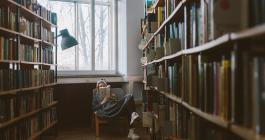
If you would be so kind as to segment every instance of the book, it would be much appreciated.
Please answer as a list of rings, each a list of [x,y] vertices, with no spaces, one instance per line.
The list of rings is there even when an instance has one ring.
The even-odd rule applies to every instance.
[[[99,88],[98,89],[98,93],[102,99],[106,97],[109,98],[111,97],[110,91],[110,87],[101,87]]]

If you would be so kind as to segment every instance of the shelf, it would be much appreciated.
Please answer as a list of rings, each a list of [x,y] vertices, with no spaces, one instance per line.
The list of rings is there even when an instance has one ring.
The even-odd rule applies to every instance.
[[[167,93],[166,93],[162,91],[158,91],[155,87],[150,87],[153,89],[154,89],[161,94],[170,99],[173,101],[178,102],[176,103],[180,104],[190,111],[197,115],[198,116],[212,123],[224,128],[228,128],[229,124],[229,122],[224,120],[221,118],[217,116],[213,115],[203,112],[200,110],[194,107],[193,107],[181,99],[182,98],[177,97],[174,95]]]
[[[201,110],[194,107],[190,105],[184,101],[182,99],[168,93],[162,92],[164,91],[159,91],[154,87],[151,86],[149,87],[155,90],[169,99],[177,103],[182,105],[184,107],[198,116],[209,122],[210,122],[220,127],[224,128],[228,130],[234,134],[239,136],[245,139],[250,140],[254,140],[252,139],[259,140],[265,140],[265,136],[264,135],[260,135],[256,133],[251,129],[243,127],[233,124],[232,123],[221,118],[221,117],[206,113],[201,111]]]
[[[253,129],[247,128],[232,124],[229,129],[235,134],[245,139],[250,140],[265,140],[265,136],[257,134]]]
[[[21,5],[16,2],[12,0],[6,0],[8,3],[14,5],[12,6],[21,7],[19,6]]]
[[[165,26],[171,22],[171,20],[175,19],[174,18],[183,6],[186,1],[187,0],[182,0],[170,15],[162,24],[150,39],[147,43],[143,49],[146,49],[152,41],[156,35],[160,33]]]
[[[14,89],[14,90],[0,91],[0,96],[12,95],[16,95],[17,92],[21,90],[19,89]]]
[[[47,47],[47,45],[52,46],[57,46],[55,44],[45,41],[42,40],[42,42],[41,40],[42,44],[46,45]]]
[[[51,107],[52,107],[58,103],[59,102],[55,101],[54,102],[47,106],[47,107],[39,109],[36,110],[22,115],[6,122],[1,124],[0,122],[0,129],[1,129],[15,123],[31,116],[33,116],[33,115],[38,113]]]
[[[26,18],[30,18],[31,20],[35,20],[36,21],[42,19],[42,17],[40,17],[40,16],[29,9],[25,7],[22,5],[20,5],[21,12],[23,17]]]
[[[47,87],[56,86],[58,84],[56,83],[50,83],[52,84],[47,84],[43,85],[43,87]]]
[[[171,93],[167,93],[160,91],[160,95],[161,94],[165,96],[171,100],[177,102],[179,104],[183,103],[181,102],[183,101],[179,98],[175,96],[170,94]]]
[[[20,91],[26,91],[35,90],[40,88],[44,86],[35,86],[33,87],[23,88],[22,87]]]
[[[32,65],[41,65],[43,63],[36,62],[32,62],[24,61],[20,61],[21,64]]]
[[[45,63],[41,63],[41,65],[46,66],[56,66],[58,64],[51,64]]]
[[[211,49],[216,47],[222,44],[228,43],[230,40],[230,34],[226,34],[220,37],[215,40],[209,42],[199,46],[185,50],[184,49],[184,54],[189,55],[187,54],[192,54],[197,53]]]
[[[54,27],[54,28],[58,26],[56,25],[55,25],[49,21],[45,20],[47,19],[41,18],[43,22],[42,22],[45,27]]]
[[[21,33],[20,34],[21,37],[30,41],[36,42],[40,42],[42,40],[35,38],[31,37],[27,35],[25,35]]]
[[[0,60],[0,63],[20,63],[20,61],[16,60]]]
[[[46,131],[51,128],[59,122],[57,121],[56,121],[52,123],[48,126],[42,130],[36,133],[29,138],[27,139],[30,140],[35,140],[37,138]]]
[[[21,34],[17,32],[3,27],[0,27],[0,32],[2,32],[6,33],[10,36],[16,37],[14,36]]]
[[[256,26],[252,28],[244,30],[240,32],[236,33],[231,33],[231,40],[238,40],[247,38],[252,37],[254,37],[260,35],[264,35],[265,33],[265,24],[261,24],[263,25]]]
[[[156,8],[164,6],[164,0],[157,0],[153,7],[154,8]]]
[[[224,120],[220,117],[210,114],[203,112],[200,110],[194,107],[193,107],[187,103],[183,101],[182,104],[183,106],[195,114],[208,121],[219,126],[220,126],[224,128],[228,128],[229,124],[229,122]]]
[[[147,63],[144,65],[143,66],[149,65],[154,63],[158,63],[164,61],[164,60],[168,60],[179,57],[180,56],[184,54],[184,51],[180,51],[176,53],[168,56],[165,56],[157,60],[154,60],[148,63]]]

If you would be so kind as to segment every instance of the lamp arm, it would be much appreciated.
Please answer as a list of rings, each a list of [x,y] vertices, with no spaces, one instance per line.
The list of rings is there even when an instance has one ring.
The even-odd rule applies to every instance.
[[[57,38],[63,35],[61,34],[58,35],[54,37]]]

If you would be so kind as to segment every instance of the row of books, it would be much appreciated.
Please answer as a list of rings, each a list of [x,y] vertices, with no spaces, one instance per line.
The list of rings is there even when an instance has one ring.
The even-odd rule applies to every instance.
[[[13,110],[17,111],[17,115],[15,116],[20,116],[27,113],[32,112],[35,110],[39,109],[41,106],[41,101],[42,103],[41,96],[39,93],[39,91],[35,90],[37,91],[31,91],[30,93],[24,94],[20,96],[17,97],[17,104],[13,104],[15,105],[15,109]]]
[[[41,101],[42,104],[42,107],[45,107],[51,104],[54,100],[54,89],[50,87],[48,87],[43,89],[42,90],[42,95],[41,99],[42,103]]]
[[[54,43],[55,39],[54,41],[55,36],[54,32],[52,32],[49,30],[45,28],[41,28],[42,32],[41,30],[42,34],[42,40],[49,42],[53,44],[56,44]]]
[[[265,23],[265,2],[262,0],[251,0],[250,3],[250,16],[251,14],[250,21],[250,26],[253,26],[258,25],[262,23]]]
[[[7,38],[0,35],[0,60],[15,60],[19,59],[16,57],[18,56],[17,41],[15,38]]]
[[[45,84],[55,83],[54,82],[54,70],[46,70],[28,69],[19,70],[5,69],[0,69],[0,91],[4,91],[9,90],[20,88],[25,88],[39,86]]]
[[[17,30],[17,22],[16,18],[17,14],[16,14],[15,10],[7,6],[4,6],[0,5],[0,27],[8,28],[9,29],[13,30]]]
[[[0,114],[0,124],[8,121],[27,113],[32,112],[41,108],[46,107],[52,103],[53,103],[53,88],[46,88],[48,89],[43,89],[40,93],[40,90],[29,91],[25,92],[19,96],[17,96],[2,98],[0,100],[0,109],[1,107]]]
[[[44,47],[46,48],[42,48],[42,62],[44,63],[53,64],[54,62],[54,58],[53,60],[54,56],[53,47]]]
[[[19,49],[19,60],[23,61],[34,62],[40,62],[40,56],[39,58],[40,50],[38,46],[38,44],[31,45],[25,44],[20,44]]]
[[[54,70],[42,70],[42,78],[43,84],[49,84],[54,83],[55,79],[55,75]]]
[[[230,120],[231,116],[231,71],[231,61],[229,57],[224,56],[214,61],[207,61],[207,59],[200,55],[196,56],[189,55],[183,59],[185,64],[183,68],[184,81],[185,85],[184,86],[184,90],[183,99],[190,104],[200,109],[205,112],[219,116],[226,120]]]
[[[18,2],[18,3],[30,10],[32,11],[43,18],[44,19],[50,22],[52,22],[52,12],[43,6],[38,3],[37,0],[21,0],[19,1]]]
[[[26,27],[22,27],[21,25],[20,32],[28,36],[30,36],[34,38],[40,39],[40,25],[39,23],[35,21],[31,21],[27,19],[24,17],[20,17],[20,20],[21,24],[24,24],[22,25]]]
[[[186,102],[204,112],[218,116],[228,121],[234,122],[239,125],[242,125],[249,128],[253,128],[256,133],[265,134],[265,121],[262,117],[265,113],[261,108],[265,105],[265,101],[262,97],[264,92],[265,86],[264,69],[265,71],[265,58],[262,56],[256,56],[248,52],[243,53],[238,56],[234,56],[235,51],[232,51],[231,55],[225,55],[218,57],[217,56],[193,55],[183,56],[178,62],[167,66],[167,73],[164,65],[153,66],[147,69],[152,72],[147,72],[147,84],[158,88],[157,90],[166,92],[183,99]],[[157,68],[157,72],[153,70]],[[239,58],[235,59],[235,57],[241,57]]]
[[[35,12],[38,10],[37,4],[37,0],[14,0],[17,2],[28,9],[32,11],[36,11]]]
[[[180,43],[182,49],[192,48],[203,44],[207,42],[217,38],[226,33],[235,32],[248,28],[255,25],[265,23],[265,15],[263,11],[265,10],[263,0],[255,0],[251,1],[247,0],[233,1],[228,1],[226,4],[231,6],[224,7],[221,1],[209,0],[208,1],[202,0],[193,0],[185,5],[184,12],[184,18],[178,18],[178,22],[169,26],[170,37],[167,37],[167,32],[159,34],[166,37],[165,39],[158,36],[161,44],[157,43],[158,46],[164,46],[162,42],[166,42],[170,38],[178,38],[183,43]],[[150,24],[155,21],[158,22],[158,28],[173,10],[175,5],[180,1],[164,0],[164,7],[158,7],[157,11],[154,15],[150,14],[146,18],[154,17],[158,18],[152,18],[152,22],[149,21]],[[178,31],[174,31],[174,27],[180,30]],[[187,38],[187,43],[185,46],[185,38]],[[178,37],[172,33],[179,34]],[[225,20],[227,19],[234,19],[232,20]],[[177,24],[182,23],[179,25]]]
[[[159,103],[153,107],[155,107],[154,111],[157,115],[158,117],[156,121],[155,126],[159,130],[157,131],[158,135],[158,139],[168,139],[177,138],[195,140],[207,140],[218,139],[216,140],[230,139],[241,140],[241,138],[223,130],[202,119],[197,116],[194,115],[188,110],[181,105],[174,102],[163,96],[164,95],[155,94],[155,96],[158,96],[158,101],[156,100],[152,103]]]
[[[56,108],[52,108],[50,109],[25,120],[22,121],[17,124],[19,125],[14,125],[7,128],[2,131],[0,131],[0,139],[3,140],[18,140],[16,139],[22,140],[26,140],[38,132],[46,128],[53,123],[57,121],[57,117]]]

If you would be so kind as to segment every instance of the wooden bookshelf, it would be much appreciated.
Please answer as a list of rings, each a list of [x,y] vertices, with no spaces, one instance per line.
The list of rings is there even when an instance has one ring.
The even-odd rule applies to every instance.
[[[178,5],[175,10],[171,14],[167,20],[165,20],[162,24],[150,39],[145,46],[144,49],[146,49],[153,40],[155,36],[161,32],[164,27],[172,21],[177,15],[180,11],[180,10],[183,6],[186,1],[187,0],[182,0]],[[163,0],[159,0],[161,1]]]
[[[52,14],[46,8],[42,7],[35,12],[31,10],[33,5],[25,6],[12,0],[3,0],[0,5],[2,9],[9,9],[1,11],[1,12],[8,16],[10,21],[2,22],[0,25],[0,34],[6,43],[1,44],[0,48],[3,55],[1,53],[0,68],[0,89],[1,87],[0,96],[1,108],[0,113],[1,115],[0,132],[1,130],[0,139],[7,133],[12,136],[22,137],[23,134],[15,134],[15,132],[20,131],[21,128],[16,128],[22,123],[27,122],[32,123],[36,121],[33,119],[45,118],[45,116],[49,116],[55,120],[53,123],[36,133],[32,134],[33,135],[26,139],[35,139],[51,128],[57,125],[57,115],[56,107],[59,102],[54,100],[54,87],[58,84],[56,83],[57,71],[57,64],[47,64],[46,62],[54,62],[48,58],[44,58],[48,60],[43,61],[42,48],[53,47],[57,47],[57,39],[55,38],[57,34],[57,26],[45,19],[51,19],[51,17],[44,18],[40,13],[44,15]],[[38,105],[31,105],[39,109],[20,115],[18,110],[30,110],[28,106],[19,107],[27,101],[38,102]],[[29,24],[24,32],[25,33],[19,32],[19,21],[21,17],[26,20],[25,24]],[[2,121],[9,118],[13,115],[17,117],[7,121]],[[47,79],[41,78],[45,75],[52,78]],[[24,85],[30,86],[25,88],[18,88],[21,86],[26,86]],[[42,33],[44,29],[48,33],[46,34]],[[41,85],[35,86],[34,82],[38,83]],[[57,57],[57,48],[54,53]],[[36,82],[36,80],[44,80],[42,81]],[[47,42],[46,40],[51,40],[51,42]],[[25,47],[30,47],[29,49],[25,49]],[[27,131],[23,129],[23,133]],[[54,34],[50,33],[54,31]],[[30,126],[24,126],[29,128]],[[24,84],[23,82],[28,82]],[[47,103],[51,104],[46,105]],[[50,84],[43,84],[48,83]]]
[[[15,118],[4,123],[0,123],[0,129],[5,128],[3,127],[7,127],[18,122],[22,120],[30,117],[44,110],[46,110],[58,104],[57,100],[56,102],[55,100],[54,102],[50,104],[46,107],[40,109],[27,113]]]
[[[237,28],[227,26],[228,30],[220,33],[214,26],[218,27],[216,18],[213,12],[215,7],[206,7],[210,4],[204,1],[179,0],[176,6],[176,1],[159,0],[154,5],[154,15],[144,17],[156,22],[155,16],[159,17],[159,23],[160,27],[155,31],[151,37],[145,35],[142,39],[150,38],[146,44],[139,44],[145,48],[141,49],[143,56],[149,59],[147,63],[142,64],[144,71],[144,81],[143,81],[146,97],[155,96],[154,102],[160,105],[164,105],[170,117],[170,110],[173,104],[179,105],[184,111],[176,113],[181,113],[186,116],[185,113],[193,114],[188,116],[195,116],[204,125],[209,125],[209,129],[217,132],[209,135],[226,136],[232,139],[264,140],[265,133],[262,129],[259,135],[254,129],[243,126],[240,123],[255,125],[250,119],[255,115],[259,115],[258,122],[261,128],[265,128],[263,119],[265,116],[260,116],[264,112],[260,109],[260,104],[264,106],[264,100],[260,100],[261,90],[256,85],[263,84],[265,80],[262,72],[264,70],[263,65],[265,53],[264,49],[265,25],[265,20],[259,21],[260,17],[252,13],[243,18],[249,21],[249,25],[243,25],[244,22],[236,23],[241,27]],[[152,105],[152,97],[147,99],[145,108],[157,107]],[[178,47],[176,52],[172,53],[169,47],[172,43]],[[162,22],[160,26],[161,16],[158,11],[162,8]],[[260,101],[258,105],[253,103],[253,98]],[[156,86],[171,92],[159,91]],[[151,113],[154,110],[159,112],[159,108],[154,109],[150,109]],[[190,125],[184,124],[188,130]],[[257,99],[251,94],[257,94]],[[184,139],[189,139],[189,136],[184,136]],[[152,93],[159,93],[158,97]],[[172,2],[175,6],[172,11]],[[252,18],[257,18],[257,21],[253,21]],[[205,14],[203,8],[208,12]],[[148,21],[145,26],[149,26]],[[165,110],[161,109],[161,114]],[[196,121],[192,122],[196,126]],[[256,82],[254,85],[250,82]],[[250,104],[248,107],[244,104]],[[190,129],[188,134],[192,133]],[[180,128],[184,129],[181,124]],[[151,26],[145,28],[153,28]],[[167,117],[164,121],[168,121]],[[241,94],[244,97],[240,98]]]
[[[166,93],[162,91],[156,90],[158,89],[154,87],[150,87],[155,90],[159,93],[163,95],[167,98],[181,105],[190,111],[202,118],[214,124],[223,128],[228,128],[229,124],[229,122],[224,120],[221,118],[217,116],[213,115],[203,112],[200,110],[190,105],[184,101],[180,98],[173,95],[169,93]]]
[[[59,121],[56,121],[54,122],[45,128],[40,131],[36,133],[32,136],[29,138],[27,139],[30,140],[34,140],[40,136],[45,132],[56,125],[58,122]]]

